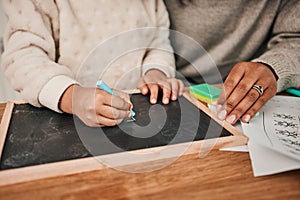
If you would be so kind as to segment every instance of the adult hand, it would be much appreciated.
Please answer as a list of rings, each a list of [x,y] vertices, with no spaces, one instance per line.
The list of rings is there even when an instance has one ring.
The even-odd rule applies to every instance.
[[[162,101],[164,104],[168,104],[170,100],[170,99],[174,101],[177,100],[178,96],[182,95],[184,89],[184,85],[182,81],[175,78],[169,78],[161,71],[156,69],[152,69],[147,72],[138,82],[138,90],[139,88],[144,96],[150,92],[150,102],[154,105],[157,101],[159,89],[161,89],[163,93]]]
[[[266,102],[276,94],[277,88],[276,78],[270,68],[265,65],[261,63],[251,62],[240,62],[235,65],[229,74],[224,84],[222,91],[218,100],[217,110],[219,119],[223,120],[226,119],[226,121],[232,124],[235,124],[237,120],[241,118],[242,122],[246,123],[250,121],[256,113]],[[263,87],[263,93],[261,94],[259,93],[259,89],[257,90],[252,87],[255,85]]]
[[[112,95],[106,92],[96,88],[86,88],[76,85],[72,85],[65,91],[61,99],[60,105],[60,109],[64,112],[74,114],[82,120],[86,125],[94,127],[110,126],[114,126],[118,124],[125,118],[130,116],[130,109],[132,106],[129,99],[128,95],[120,92],[116,92],[121,96]]]

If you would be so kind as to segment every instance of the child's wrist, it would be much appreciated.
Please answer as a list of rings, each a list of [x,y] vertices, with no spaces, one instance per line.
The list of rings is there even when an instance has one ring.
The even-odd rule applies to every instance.
[[[154,68],[155,69],[150,69],[144,74],[146,75],[153,74],[153,73],[157,75],[160,74],[158,75],[162,75],[167,76],[162,70]]]
[[[62,95],[58,105],[60,110],[66,113],[73,114],[72,109],[73,105],[72,101],[73,95],[73,91],[75,87],[77,87],[78,86],[74,84],[70,86],[64,91],[64,93]]]

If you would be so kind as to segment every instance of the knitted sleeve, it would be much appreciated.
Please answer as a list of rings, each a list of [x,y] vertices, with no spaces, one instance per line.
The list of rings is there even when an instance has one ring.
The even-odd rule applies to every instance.
[[[268,43],[268,47],[266,51],[259,57],[253,60],[255,62],[261,62],[266,64],[272,67],[276,73],[278,77],[278,92],[283,90],[289,87],[300,87],[300,11],[300,1],[296,0],[289,0],[284,2],[283,2],[280,9],[272,30],[272,36]]]

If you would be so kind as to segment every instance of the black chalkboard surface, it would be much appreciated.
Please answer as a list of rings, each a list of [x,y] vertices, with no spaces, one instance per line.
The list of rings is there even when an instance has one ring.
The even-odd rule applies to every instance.
[[[16,104],[14,108],[0,162],[0,170],[2,170],[55,162],[80,158],[89,157],[93,155],[101,155],[133,150],[179,143],[223,136],[230,136],[231,134],[214,121],[206,114],[200,110],[183,97],[179,97],[178,101],[172,102],[168,105],[164,105],[160,102],[154,106],[149,103],[149,97],[139,94],[135,94],[131,96],[136,114],[136,122],[129,122],[125,120],[119,126],[100,128],[93,128],[85,126],[79,119],[70,115],[57,113],[45,108],[36,108],[28,104]]]

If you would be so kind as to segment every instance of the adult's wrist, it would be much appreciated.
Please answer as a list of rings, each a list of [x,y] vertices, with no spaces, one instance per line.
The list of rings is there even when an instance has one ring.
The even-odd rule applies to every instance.
[[[279,78],[277,74],[273,68],[271,68],[273,67],[268,64],[263,62],[256,62],[262,64],[263,65],[269,69],[273,74],[276,80],[276,82]]]

